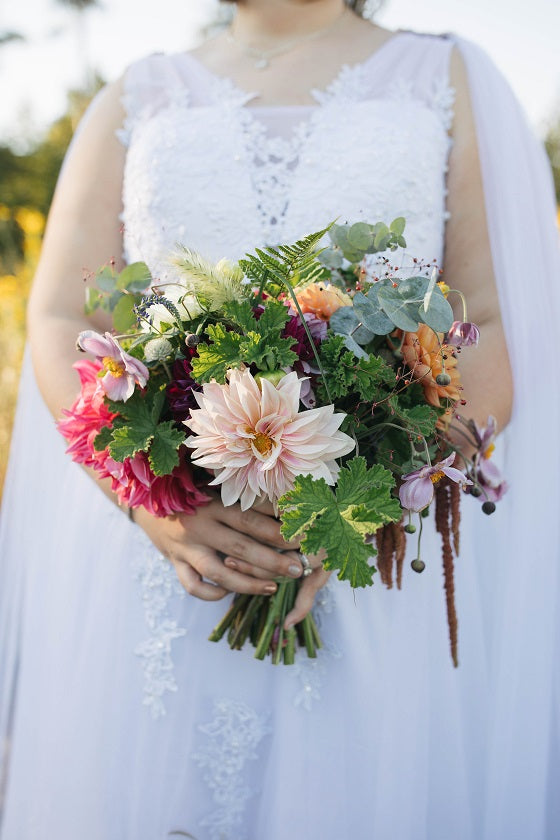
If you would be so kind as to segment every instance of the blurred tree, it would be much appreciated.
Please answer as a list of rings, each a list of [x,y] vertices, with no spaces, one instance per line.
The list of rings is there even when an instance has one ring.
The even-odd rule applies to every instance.
[[[22,208],[34,209],[46,217],[50,205],[61,165],[67,148],[77,124],[92,96],[92,91],[69,91],[67,112],[52,124],[43,138],[26,154],[18,154],[7,145],[0,145],[0,180],[2,184],[0,223],[0,275],[16,273],[17,263],[23,258],[24,234],[18,221],[18,211]],[[104,82],[96,75],[93,90],[98,90]]]

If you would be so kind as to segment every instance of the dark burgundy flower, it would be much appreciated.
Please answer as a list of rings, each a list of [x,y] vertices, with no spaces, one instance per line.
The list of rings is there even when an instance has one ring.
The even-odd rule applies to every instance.
[[[172,369],[172,380],[167,387],[167,397],[171,411],[175,420],[179,422],[183,421],[189,418],[191,409],[197,407],[197,403],[194,395],[194,391],[200,391],[201,387],[192,377],[192,358],[197,355],[196,348],[188,348],[188,357],[174,362]]]

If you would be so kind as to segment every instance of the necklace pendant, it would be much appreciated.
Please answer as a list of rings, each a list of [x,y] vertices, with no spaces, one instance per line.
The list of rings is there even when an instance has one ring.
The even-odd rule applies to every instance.
[[[263,56],[256,60],[255,64],[255,68],[259,70],[262,70],[268,68],[269,64],[269,59]]]

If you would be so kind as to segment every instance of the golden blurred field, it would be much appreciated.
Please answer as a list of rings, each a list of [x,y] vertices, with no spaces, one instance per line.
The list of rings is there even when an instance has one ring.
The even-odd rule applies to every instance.
[[[0,386],[2,397],[0,401],[0,491],[3,486],[8,459],[10,437],[16,405],[19,375],[25,340],[25,309],[32,278],[38,258],[45,221],[44,216],[36,209],[20,208],[16,214],[16,220],[24,233],[23,251],[25,256],[16,267],[14,273],[0,276]],[[0,220],[7,217],[8,209],[0,204]]]

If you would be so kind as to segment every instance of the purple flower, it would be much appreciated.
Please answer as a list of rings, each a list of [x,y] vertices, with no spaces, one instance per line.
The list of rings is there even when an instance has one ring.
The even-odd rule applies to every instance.
[[[478,345],[480,334],[480,330],[476,324],[469,322],[454,321],[447,335],[445,342],[446,344],[457,347],[466,346],[474,346]]]
[[[402,477],[403,482],[399,490],[399,496],[403,508],[415,512],[419,512],[430,504],[433,498],[435,485],[445,476],[463,486],[473,484],[463,472],[451,466],[455,459],[457,453],[453,452],[445,459],[432,466],[425,466]]]
[[[507,490],[508,486],[499,469],[490,459],[495,447],[494,442],[497,432],[497,421],[493,416],[489,416],[485,428],[474,424],[477,440],[477,452],[474,459],[474,470],[476,483],[483,492],[480,496],[481,502],[490,501],[495,502],[500,500]]]
[[[100,378],[100,386],[109,399],[126,402],[133,394],[136,384],[145,387],[149,377],[149,371],[143,363],[124,351],[112,335],[106,331],[104,336],[92,330],[81,331],[78,337],[78,345],[82,350],[93,353],[103,366],[99,374]]]

